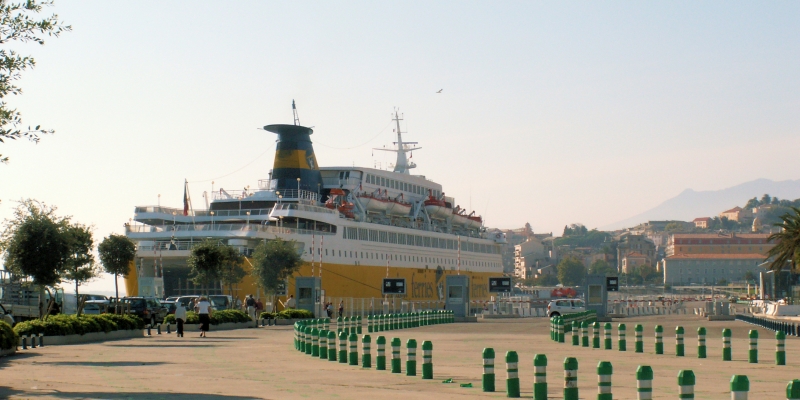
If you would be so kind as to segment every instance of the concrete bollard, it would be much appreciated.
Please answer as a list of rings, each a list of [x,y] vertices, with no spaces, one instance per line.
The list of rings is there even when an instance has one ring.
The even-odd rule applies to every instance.
[[[507,393],[507,397],[512,398],[520,398],[520,386],[518,374],[518,354],[514,351],[508,351],[505,358],[507,366],[507,377],[506,381]]]
[[[787,385],[786,392],[786,396],[787,400],[800,400],[800,380],[796,379],[791,381]]]
[[[44,347],[44,335],[43,333],[39,333],[38,335],[39,339],[39,347]]]
[[[348,335],[349,352],[348,355],[348,365],[354,366],[358,366],[358,339],[357,335],[353,332]]]
[[[613,368],[611,363],[607,361],[600,361],[597,366],[598,382],[598,393],[597,400],[613,400],[612,391],[612,378]]]
[[[27,342],[27,337],[25,336],[20,336],[22,350],[26,350],[28,349]]]
[[[356,333],[358,334],[362,334],[362,318],[360,315],[356,317]]]
[[[339,316],[336,321],[337,323],[337,334],[344,331],[343,327],[344,328],[343,318],[340,316]]]
[[[323,326],[324,330],[329,331],[330,331],[330,318],[324,318],[323,321]]]
[[[640,365],[637,369],[636,373],[637,385],[637,400],[652,400],[652,390],[653,372],[651,366],[642,366]]]
[[[676,356],[681,357],[685,356],[684,339],[684,328],[681,326],[677,326],[675,331],[676,335]]]
[[[584,320],[581,324],[581,341],[582,347],[589,347],[588,323],[589,322],[585,321]]]
[[[339,344],[339,348],[338,359],[339,363],[347,363],[347,344],[348,336],[343,330],[338,334]]]
[[[557,324],[558,342],[560,343],[564,343],[565,341],[565,324],[563,319],[564,318],[559,316],[558,318],[557,316]]]
[[[376,361],[376,370],[386,370],[386,357],[385,353],[386,347],[386,340],[384,336],[378,336],[376,343],[377,350]]]
[[[368,329],[368,333],[372,333],[374,332],[373,321],[373,316],[371,313],[367,318]]]
[[[33,335],[28,335],[29,340],[31,349],[35,349],[37,347],[36,342],[36,334],[31,334]]]
[[[312,334],[314,328],[310,326],[306,326],[305,329],[305,335],[306,339],[305,352],[308,355],[312,355],[313,343],[314,342]]]
[[[572,337],[572,345],[575,346],[579,346],[580,344],[580,322],[576,321],[574,321],[573,320],[571,329]]]
[[[679,399],[694,399],[694,394],[695,376],[692,370],[681,370],[678,375]]]
[[[536,354],[533,361],[534,367],[534,384],[533,386],[534,400],[547,400],[547,385],[546,376],[547,358],[545,354]]]
[[[391,342],[392,351],[391,368],[391,373],[401,373],[401,360],[400,356],[401,346],[401,342],[399,338],[393,338]]]
[[[706,337],[706,330],[704,327],[700,327],[697,329],[698,337],[698,343],[697,354],[698,358],[707,358]]]
[[[372,358],[371,357],[371,338],[369,334],[367,334],[362,336],[362,368],[371,368],[372,363],[371,362]]]
[[[643,327],[641,324],[637,324],[636,326],[635,324],[635,352],[638,353],[643,353]]]
[[[621,351],[626,351],[626,326],[623,322],[618,325],[618,350]]]
[[[612,332],[611,334],[612,328],[611,323],[605,323],[604,326],[604,349],[607,350],[611,350],[612,348]]]
[[[162,334],[161,329],[161,324],[159,324],[156,326],[157,330],[157,335],[161,335]]]
[[[152,325],[148,324],[146,325],[147,335],[147,336],[151,336],[151,326]]]
[[[593,322],[592,325],[592,348],[599,349],[600,347],[600,326],[599,322]]]
[[[576,358],[572,357],[567,357],[564,361],[564,375],[565,379],[564,383],[563,396],[563,400],[579,400],[579,392],[577,383],[578,377],[578,362]]]
[[[407,351],[406,372],[406,376],[416,376],[416,355],[417,343],[415,339],[409,339],[407,342]]]
[[[552,341],[556,341],[557,340],[556,327],[556,317],[554,316],[550,318],[550,336]]]
[[[483,364],[482,387],[483,392],[495,392],[495,376],[494,369],[495,353],[493,348],[484,348],[482,355],[483,359]]]
[[[336,333],[332,331],[328,331],[327,335],[328,347],[328,361],[337,361],[336,344]]]
[[[758,352],[757,348],[758,336],[758,330],[750,330],[748,335],[749,339],[749,343],[748,360],[749,363],[758,363]]]
[[[328,356],[328,343],[327,339],[328,335],[328,330],[322,329],[319,333],[319,359],[327,360]]]
[[[423,353],[422,374],[422,379],[433,379],[432,351],[433,347],[431,341],[423,341],[422,346]]]
[[[723,361],[732,361],[731,339],[732,333],[729,328],[724,328],[722,332],[723,338],[723,350],[722,357]]]
[[[656,325],[655,328],[655,354],[663,354],[663,327],[660,325]]]
[[[165,333],[169,334],[173,333],[171,331],[171,324],[167,324],[167,330],[166,328],[167,332]]]
[[[786,365],[785,342],[786,335],[784,333],[779,331],[780,332],[776,332],[776,365]]]
[[[749,381],[746,375],[733,375],[730,381],[731,396],[731,400],[748,400],[749,385]]]
[[[312,342],[311,351],[311,356],[314,357],[319,357],[319,330],[316,328],[312,328],[311,331],[311,338]]]

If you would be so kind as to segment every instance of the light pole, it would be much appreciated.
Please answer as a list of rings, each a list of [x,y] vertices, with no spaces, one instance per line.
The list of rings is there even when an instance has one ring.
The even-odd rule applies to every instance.
[[[247,224],[249,230],[249,225],[250,211],[248,211],[246,212],[247,218]]]
[[[210,212],[212,225],[212,230],[214,230],[214,213],[215,215],[214,211],[212,211]]]
[[[172,212],[173,218],[173,231],[175,231],[176,225],[176,212],[174,211]]]
[[[158,206],[160,209],[160,202],[161,194],[158,194]]]
[[[298,187],[298,189],[297,198],[300,199],[300,183],[301,179],[299,176],[297,179]]]

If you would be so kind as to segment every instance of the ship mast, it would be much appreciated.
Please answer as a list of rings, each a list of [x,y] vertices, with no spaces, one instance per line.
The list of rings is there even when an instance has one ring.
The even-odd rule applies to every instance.
[[[392,143],[398,147],[396,149],[374,148],[374,150],[397,152],[397,157],[393,172],[409,174],[409,170],[416,167],[416,164],[408,160],[405,153],[420,149],[422,147],[415,147],[419,142],[404,142],[402,139],[402,134],[399,123],[402,119],[397,110],[395,110],[393,119],[396,123],[397,141]]]
[[[299,116],[296,108],[295,101],[293,98],[292,105],[293,115],[294,121],[294,125],[298,126],[300,125]]]

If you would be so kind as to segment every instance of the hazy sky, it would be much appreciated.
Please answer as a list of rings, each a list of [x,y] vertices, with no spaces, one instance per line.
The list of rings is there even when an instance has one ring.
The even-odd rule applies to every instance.
[[[217,188],[240,189],[267,177],[274,157],[275,135],[256,128],[275,123],[291,123],[291,100],[296,99],[302,124],[314,127],[313,141],[320,165],[388,165],[392,155],[369,150],[393,142],[390,113],[397,106],[405,117],[406,140],[419,141],[423,149],[413,153],[418,173],[444,185],[445,192],[484,216],[488,226],[510,228],[530,222],[536,232],[560,232],[565,224],[579,222],[593,228],[643,212],[685,189],[714,190],[758,178],[800,179],[800,2],[444,2],[204,2],[59,1],[45,12],[55,12],[75,30],[40,46],[30,43],[15,48],[36,58],[37,68],[22,75],[23,94],[6,100],[23,113],[24,123],[57,130],[38,144],[19,142],[0,144],[0,153],[11,157],[10,165],[0,165],[0,218],[9,217],[17,199],[34,198],[58,206],[61,213],[95,226],[96,242],[113,232],[120,233],[137,205],[162,205],[181,207],[183,180],[188,178],[195,208],[202,208],[202,192]],[[87,289],[114,289],[110,279],[93,282]]]

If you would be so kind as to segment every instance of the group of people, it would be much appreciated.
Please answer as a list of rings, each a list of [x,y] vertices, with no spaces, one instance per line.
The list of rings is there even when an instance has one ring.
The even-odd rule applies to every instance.
[[[197,313],[200,323],[200,337],[206,337],[206,332],[210,331],[210,318],[213,312],[213,308],[207,297],[203,296],[192,300],[190,307]],[[184,324],[186,321],[187,315],[187,311],[179,302],[176,306],[174,315],[177,325],[177,330],[176,334],[179,338],[184,336]]]
[[[328,317],[329,318],[333,318],[332,302],[327,302],[325,303],[324,304],[324,309]],[[338,309],[338,316],[342,318],[344,311],[344,306],[343,301],[340,301]]]

